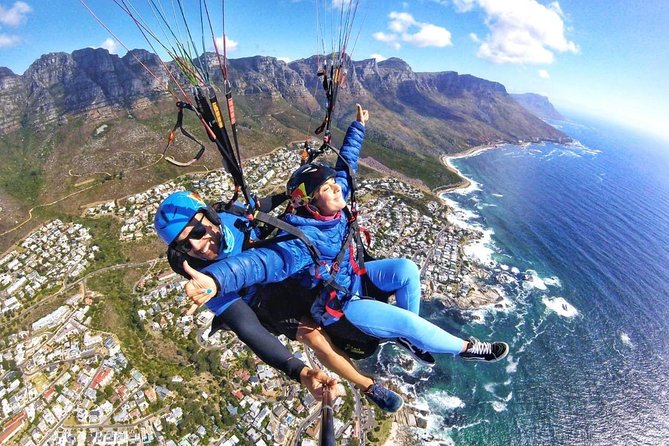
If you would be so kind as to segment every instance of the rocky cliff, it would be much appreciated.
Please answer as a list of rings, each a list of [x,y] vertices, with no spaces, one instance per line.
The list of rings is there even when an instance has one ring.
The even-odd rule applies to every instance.
[[[525,93],[523,94],[511,94],[512,98],[530,112],[542,119],[547,119],[564,120],[565,118],[556,110],[547,97],[533,93]]]
[[[361,102],[382,120],[377,121],[375,133],[385,142],[407,150],[425,149],[431,152],[445,151],[450,152],[470,146],[503,140],[508,141],[564,138],[563,134],[542,122],[518,104],[539,104],[546,110],[553,109],[547,101],[538,101],[539,96],[510,96],[501,84],[454,72],[415,73],[403,60],[392,58],[378,64],[374,59],[351,62],[345,87],[340,94],[336,117],[338,125],[345,127],[356,102]],[[42,56],[22,76],[5,69],[0,70],[0,132],[5,134],[26,126],[42,129],[54,122],[63,122],[74,116],[85,115],[90,119],[109,117],[109,110],[140,108],[159,97],[166,97],[167,75],[158,57],[143,50],[134,50],[120,58],[102,49],[87,48],[71,53],[54,53]],[[228,61],[235,95],[267,97],[276,100],[281,99],[298,110],[309,115],[322,113],[324,101],[317,77],[317,57],[300,60],[288,64],[271,57],[259,56]],[[220,71],[212,70],[213,81],[220,83]],[[213,66],[213,55],[206,55]]]
[[[166,94],[167,78],[157,56],[142,50],[133,50],[121,58],[102,49],[87,48],[71,53],[53,53],[45,55],[33,63],[23,75],[19,76],[4,68],[0,72],[0,134],[6,134],[24,127],[43,130],[50,124],[57,122],[64,123],[70,117],[97,112],[98,118],[109,115],[108,110],[116,108],[133,108],[136,102]],[[156,78],[149,75],[146,67],[156,74]]]

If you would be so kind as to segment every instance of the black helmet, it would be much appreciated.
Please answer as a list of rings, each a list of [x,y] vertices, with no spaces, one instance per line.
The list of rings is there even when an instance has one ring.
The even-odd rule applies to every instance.
[[[313,195],[323,183],[336,176],[337,171],[325,164],[314,163],[310,163],[300,166],[291,176],[287,184],[287,192],[294,207],[298,207],[303,206],[308,203],[313,197]]]

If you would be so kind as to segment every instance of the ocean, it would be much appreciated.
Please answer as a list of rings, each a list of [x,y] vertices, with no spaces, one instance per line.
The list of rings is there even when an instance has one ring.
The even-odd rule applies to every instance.
[[[548,143],[500,147],[450,162],[473,182],[471,187],[444,196],[456,208],[454,224],[477,227],[486,234],[482,241],[467,247],[467,252],[494,273],[488,283],[503,292],[508,308],[458,312],[437,303],[424,304],[421,314],[458,336],[505,340],[512,347],[508,358],[496,364],[474,364],[442,356],[433,370],[419,368],[406,373],[397,368],[389,370],[417,396],[415,404],[431,410],[424,442],[435,444],[480,445],[669,445],[669,193],[669,144],[602,121],[581,117],[551,123],[578,141],[567,145]]]

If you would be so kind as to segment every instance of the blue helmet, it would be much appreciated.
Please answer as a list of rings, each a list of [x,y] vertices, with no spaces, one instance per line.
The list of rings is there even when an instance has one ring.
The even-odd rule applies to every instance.
[[[206,203],[195,193],[187,191],[178,191],[165,198],[159,206],[154,219],[154,226],[157,233],[164,242],[169,245],[174,241],[195,215],[199,212],[207,209]]]

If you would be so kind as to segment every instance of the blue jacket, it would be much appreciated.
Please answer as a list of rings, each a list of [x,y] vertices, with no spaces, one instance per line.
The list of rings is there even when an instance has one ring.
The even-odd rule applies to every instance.
[[[303,286],[312,288],[330,277],[328,271],[333,261],[339,252],[348,230],[348,222],[343,213],[337,219],[324,221],[288,214],[283,218],[288,222],[300,228],[315,245],[321,253],[321,265],[315,265],[304,243],[295,239],[243,252],[216,262],[201,270],[215,279],[219,297],[256,284],[276,283],[290,277],[299,277]],[[358,159],[365,133],[365,127],[355,120],[348,129],[340,152],[353,171],[357,173]],[[350,260],[356,256],[354,251],[351,255],[344,255],[336,277],[336,282],[345,289],[351,291],[355,274]],[[316,321],[325,325],[338,319],[323,311],[329,294],[325,289],[316,300],[312,309],[312,315]],[[347,199],[350,193],[348,173],[345,162],[338,158],[335,168],[337,171],[336,180],[342,188],[342,193]],[[343,303],[350,297],[350,293],[340,293],[336,295]]]

